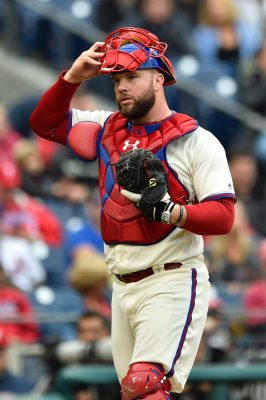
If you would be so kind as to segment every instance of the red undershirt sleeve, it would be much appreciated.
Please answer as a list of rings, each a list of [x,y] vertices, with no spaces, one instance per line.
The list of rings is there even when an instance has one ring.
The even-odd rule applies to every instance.
[[[71,100],[79,85],[80,84],[73,84],[68,82],[63,79],[64,72],[60,74],[58,81],[48,90],[47,90],[41,98],[37,106],[30,117],[30,124],[33,131],[38,135],[45,139],[66,145],[66,141],[68,125],[68,114]]]
[[[234,221],[235,212],[234,207],[234,202],[235,202],[233,198],[224,198],[217,200],[211,201],[207,201],[202,203],[189,206],[185,206],[187,213],[187,219],[185,223],[182,228],[192,232],[196,234],[203,235],[223,235],[228,233],[231,229],[233,225]]]

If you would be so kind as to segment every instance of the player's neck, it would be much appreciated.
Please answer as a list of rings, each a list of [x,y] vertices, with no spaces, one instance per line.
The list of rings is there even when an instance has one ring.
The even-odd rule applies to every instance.
[[[136,125],[143,125],[163,120],[170,116],[172,112],[169,108],[166,102],[163,105],[158,103],[153,106],[152,108],[146,115],[141,118],[132,120],[132,123]]]

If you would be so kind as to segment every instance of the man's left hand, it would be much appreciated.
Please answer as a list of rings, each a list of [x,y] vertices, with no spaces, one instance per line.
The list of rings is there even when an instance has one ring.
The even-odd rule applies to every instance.
[[[122,187],[121,194],[137,204],[136,205],[144,214],[149,219],[165,223],[170,223],[170,215],[175,205],[172,201],[168,193],[168,179],[167,174],[162,163],[158,157],[150,151],[146,149],[135,149],[123,154],[115,165],[116,171],[116,179],[118,184]]]
[[[142,194],[134,193],[124,189],[121,190],[121,194],[128,198],[130,200],[136,203],[136,205],[143,213],[147,217],[152,220],[165,223],[170,224],[171,213],[175,205],[172,201],[168,193],[166,193],[160,201],[156,202],[152,202],[152,192],[149,187],[144,190]]]

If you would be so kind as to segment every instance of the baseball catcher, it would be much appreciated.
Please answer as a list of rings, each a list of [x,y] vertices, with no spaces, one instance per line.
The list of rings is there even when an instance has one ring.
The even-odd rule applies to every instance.
[[[144,214],[148,219],[166,223],[170,223],[171,212],[174,207],[174,203],[172,202],[168,193],[168,180],[166,172],[159,158],[149,150],[143,149],[135,149],[123,154],[120,158],[118,162],[114,164],[116,169],[116,178],[117,182],[122,188],[121,193],[130,200],[136,203],[136,205]]]
[[[126,27],[111,32],[104,42],[96,42],[76,59],[69,70],[61,73],[57,81],[42,97],[31,118],[32,129],[40,136],[67,146],[78,158],[88,161],[99,160],[99,181],[101,212],[101,232],[105,247],[106,265],[113,276],[112,309],[112,351],[114,363],[121,386],[122,400],[172,400],[171,393],[182,392],[194,362],[204,328],[208,309],[210,286],[208,271],[204,261],[204,241],[202,235],[223,235],[229,232],[234,220],[234,189],[224,149],[213,134],[200,126],[194,118],[172,110],[167,103],[164,88],[175,83],[175,70],[166,55],[167,45],[152,33],[140,28]],[[81,83],[100,75],[111,75],[118,109],[116,112],[104,110],[82,111],[70,108],[71,98]]]

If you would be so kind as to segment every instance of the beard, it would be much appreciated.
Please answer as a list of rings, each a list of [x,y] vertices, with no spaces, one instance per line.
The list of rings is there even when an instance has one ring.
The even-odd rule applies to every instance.
[[[126,106],[122,104],[122,106],[118,99],[117,101],[118,107],[121,114],[126,118],[133,120],[139,119],[145,116],[155,104],[155,92],[152,84],[151,84],[143,95],[140,100],[135,100],[133,105],[131,106]]]

